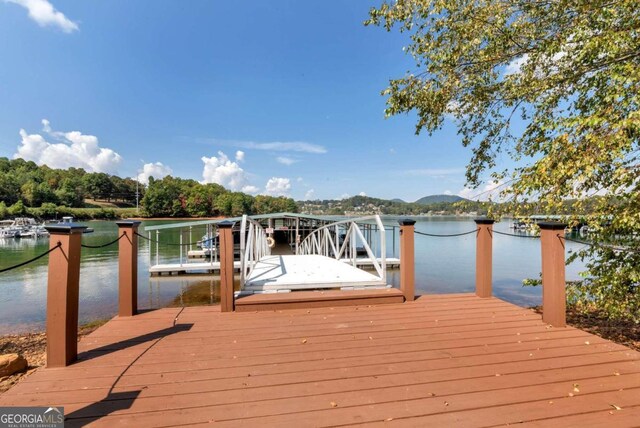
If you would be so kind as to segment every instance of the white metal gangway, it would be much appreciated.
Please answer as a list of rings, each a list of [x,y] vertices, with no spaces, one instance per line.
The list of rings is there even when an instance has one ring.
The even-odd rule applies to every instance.
[[[346,289],[377,287],[387,287],[385,229],[378,215],[338,221],[318,228],[310,233],[298,246],[298,253],[294,255],[271,255],[267,243],[267,233],[258,223],[247,216],[243,216],[240,235],[241,241],[241,282],[242,292],[284,292],[293,290],[337,288]],[[357,268],[365,263],[374,268],[376,274]],[[363,259],[359,254],[368,256]]]
[[[309,235],[300,245],[298,255],[315,254],[333,258],[349,263],[354,267],[358,267],[358,253],[366,253],[381,281],[386,283],[386,252],[385,229],[379,215],[339,221],[319,228]],[[366,238],[358,223],[366,223],[374,221],[376,225],[374,236],[370,233],[369,239]],[[377,244],[378,251],[374,251],[371,247],[373,243]]]
[[[252,219],[248,215],[243,215],[240,230],[240,249],[241,265],[240,272],[242,285],[246,284],[247,278],[250,278],[256,265],[262,260],[271,255],[271,250],[267,241],[268,236],[265,230],[258,222]]]

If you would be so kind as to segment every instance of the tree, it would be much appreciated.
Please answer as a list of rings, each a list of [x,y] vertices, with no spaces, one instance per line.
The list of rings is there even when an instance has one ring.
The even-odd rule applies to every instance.
[[[83,176],[82,181],[85,190],[90,197],[95,200],[102,198],[111,199],[111,194],[114,190],[114,186],[108,174],[102,173],[88,173]]]
[[[484,0],[472,2],[460,0],[400,0],[371,9],[367,24],[382,26],[390,32],[395,26],[409,37],[405,50],[415,59],[416,70],[392,81],[382,94],[388,96],[386,114],[393,115],[415,111],[417,115],[416,134],[425,131],[430,134],[441,127],[447,117],[453,117],[464,145],[472,148],[472,156],[467,168],[467,181],[476,187],[484,181],[493,180],[503,184],[503,194],[510,202],[512,212],[524,206],[539,212],[555,213],[561,210],[566,199],[574,198],[573,213],[584,214],[586,195],[603,195],[591,209],[590,221],[598,233],[593,236],[594,244],[580,254],[589,258],[587,279],[583,283],[581,303],[596,305],[612,315],[640,319],[640,240],[635,238],[640,231],[640,12],[636,0],[607,1],[599,0]],[[499,156],[512,158],[516,166],[510,169],[496,163]],[[615,250],[608,244],[615,240]]]
[[[19,216],[24,215],[27,213],[26,208],[21,200],[19,200],[14,204],[9,207],[8,208],[7,212],[9,216]]]
[[[165,176],[162,180],[156,180],[150,177],[148,186],[141,202],[146,215],[154,217],[160,217],[167,216],[174,217],[185,216],[187,213],[186,209],[185,184],[185,180],[169,176]]]
[[[212,216],[217,215],[218,212],[215,205],[215,201],[218,196],[219,195],[226,192],[223,186],[213,183],[203,185],[199,184],[195,185],[189,189],[189,194],[187,200],[187,211],[192,216]]]
[[[16,179],[10,173],[6,173],[0,172],[0,200],[8,204],[13,204],[19,199],[20,195],[20,187]]]
[[[82,186],[80,178],[68,177],[61,180],[59,188],[55,192],[60,204],[69,207],[82,207],[84,202]]]

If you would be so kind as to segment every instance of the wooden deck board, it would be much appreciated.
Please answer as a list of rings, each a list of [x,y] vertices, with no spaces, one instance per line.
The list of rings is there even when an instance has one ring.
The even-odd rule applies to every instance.
[[[391,303],[404,303],[404,295],[400,290],[393,288],[382,288],[382,289],[304,291],[299,291],[288,293],[257,294],[237,297],[235,301],[235,312],[241,312],[285,310],[304,308],[335,307],[370,305],[377,305]]]
[[[0,405],[64,405],[68,426],[169,426],[211,424],[218,426],[335,426],[388,424],[402,426],[493,426],[523,422],[531,426],[603,425],[634,426],[634,415],[640,415],[640,353],[573,328],[548,328],[536,313],[495,299],[480,299],[472,295],[425,296],[413,302],[372,306],[315,308],[251,313],[220,313],[217,307],[168,308],[129,318],[116,318],[80,341],[81,361],[67,368],[40,370],[0,397]]]

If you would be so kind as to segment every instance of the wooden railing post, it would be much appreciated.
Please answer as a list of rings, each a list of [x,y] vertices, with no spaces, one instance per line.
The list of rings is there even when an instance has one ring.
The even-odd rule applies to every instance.
[[[234,223],[230,221],[223,221],[217,225],[219,232],[220,260],[220,298],[221,312],[232,312],[234,309],[234,245],[232,228]]]
[[[537,224],[541,230],[542,272],[543,302],[543,321],[555,327],[566,327],[565,252],[564,231],[566,224],[555,222],[542,222]]]
[[[122,236],[119,241],[119,317],[126,317],[136,315],[138,306],[137,301],[138,257],[138,238],[136,234],[141,221],[124,220],[116,222],[118,229],[118,236]]]
[[[413,301],[415,298],[415,269],[414,226],[416,222],[411,219],[404,219],[399,221],[400,227],[400,287],[406,301]]]
[[[486,218],[479,218],[474,220],[478,228],[476,244],[476,296],[483,298],[492,297],[492,241],[494,220]]]
[[[61,367],[69,365],[77,359],[78,321],[79,287],[81,247],[81,237],[86,227],[73,223],[44,226],[50,235],[50,248],[61,246],[49,254],[46,331],[47,341],[47,367]]]

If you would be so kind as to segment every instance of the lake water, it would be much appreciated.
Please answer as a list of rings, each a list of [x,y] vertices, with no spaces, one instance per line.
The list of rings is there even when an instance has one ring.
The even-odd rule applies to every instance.
[[[416,288],[418,294],[473,292],[475,285],[475,234],[446,238],[415,235],[416,267]],[[0,274],[0,334],[44,329],[46,314],[47,257],[24,267]],[[539,278],[541,262],[540,240],[495,235],[493,241],[493,287],[495,296],[522,306],[538,305],[541,301],[541,287],[522,287],[523,278]],[[151,249],[148,241],[139,239],[139,274],[138,297],[140,310],[170,306],[216,304],[219,300],[219,283],[217,278],[210,275],[149,277],[150,255],[156,263],[155,243]],[[117,311],[117,245],[99,249],[83,248],[80,281],[80,323],[113,316]],[[41,239],[0,240],[0,269],[16,264],[42,253],[48,249],[48,238]],[[437,234],[453,234],[473,230],[477,227],[471,218],[435,217],[416,218],[416,231]],[[95,221],[85,223],[95,231],[83,236],[83,244],[96,245],[108,242],[117,237],[117,227],[114,222]],[[181,249],[176,246],[160,246],[159,263],[178,262]],[[387,234],[388,256],[398,255],[399,239],[395,228],[395,248],[391,232]],[[180,239],[178,230],[161,232],[160,242],[178,243]],[[567,266],[567,280],[576,280],[584,267],[578,263]],[[204,233],[204,228],[194,227],[190,237],[188,233],[183,234],[184,242],[197,241]],[[389,270],[389,284],[399,287],[399,270]],[[511,233],[507,221],[494,225],[495,230]],[[384,217],[384,225],[397,226],[397,218]],[[139,231],[145,235],[144,227],[167,222],[145,221]],[[566,241],[567,251],[575,251],[580,245]]]

